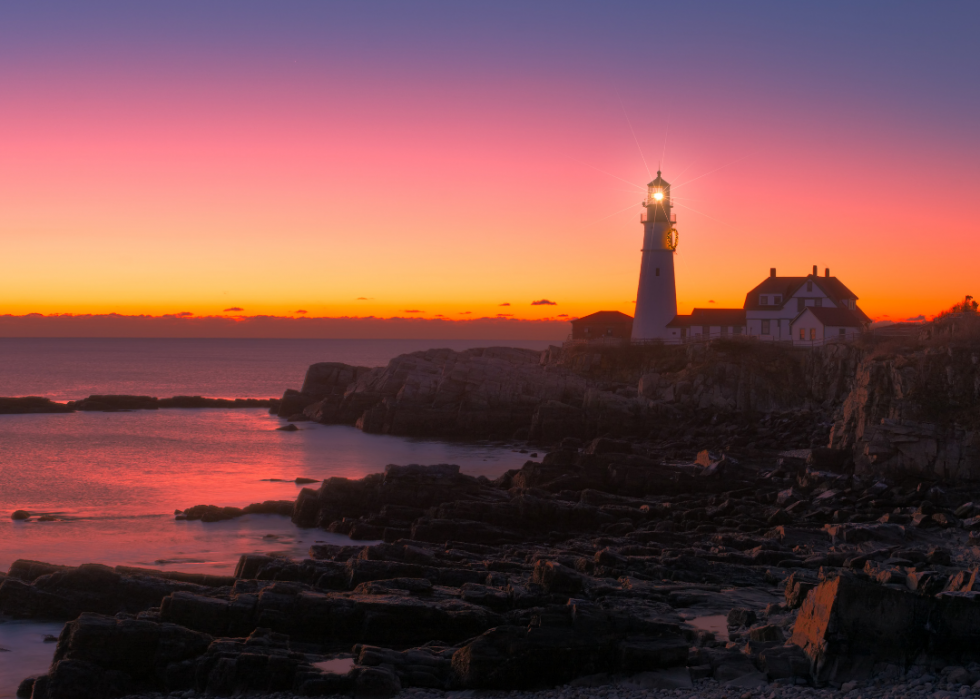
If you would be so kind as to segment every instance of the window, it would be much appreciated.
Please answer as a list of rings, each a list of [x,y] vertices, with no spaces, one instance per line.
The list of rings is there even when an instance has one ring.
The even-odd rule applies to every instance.
[[[721,326],[720,329],[720,333],[723,337],[728,335],[728,327],[726,326]]]
[[[703,326],[703,334],[706,338],[710,336],[710,326]]]
[[[773,304],[774,304],[778,305],[782,303],[782,296],[780,295],[775,295],[773,298]]]
[[[803,328],[801,328],[799,332],[800,336],[800,340],[804,340],[806,339],[805,334],[805,329]]]
[[[803,311],[806,305],[806,300],[802,298],[798,298],[798,311]]]
[[[740,326],[734,326],[733,329],[733,334],[736,335],[740,335],[742,331],[742,327]]]
[[[769,297],[763,294],[760,298],[760,305],[768,305],[769,303]]]
[[[812,281],[808,281],[807,284],[807,292],[812,292],[813,290],[813,283]]]
[[[844,327],[840,327],[842,328],[839,328],[839,336],[843,338],[846,334],[846,330]]]
[[[687,329],[686,327],[682,327],[680,331],[682,339],[686,339],[687,335]]]
[[[810,328],[810,340],[816,340],[816,328]]]
[[[761,335],[771,335],[770,328],[770,320],[761,320]]]
[[[814,299],[814,305],[817,307],[822,307],[822,298],[818,298]]]
[[[655,276],[658,277],[660,276],[660,270],[661,269],[657,268],[655,270]]]

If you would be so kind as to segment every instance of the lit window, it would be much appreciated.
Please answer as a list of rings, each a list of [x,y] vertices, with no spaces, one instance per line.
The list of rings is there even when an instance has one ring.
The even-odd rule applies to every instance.
[[[816,328],[810,328],[810,340],[816,340]]]
[[[803,328],[801,328],[799,332],[800,336],[800,340],[804,340],[806,339],[805,334],[805,329]]]

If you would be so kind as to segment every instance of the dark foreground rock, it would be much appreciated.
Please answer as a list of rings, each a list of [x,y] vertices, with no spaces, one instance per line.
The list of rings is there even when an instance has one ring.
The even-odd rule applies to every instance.
[[[89,564],[76,567],[57,566],[33,561],[16,560],[0,584],[0,612],[15,618],[39,618],[72,619],[84,612],[97,612],[105,614],[127,613],[136,614],[158,604],[163,597],[177,591],[188,591],[207,595],[223,585],[231,585],[234,581],[227,577],[125,567],[121,566],[114,568],[97,564]]]
[[[742,462],[705,451],[692,463],[653,459],[645,444],[600,438],[585,445],[573,440],[495,481],[463,475],[456,466],[395,466],[361,480],[331,479],[301,492],[291,514],[298,525],[351,534],[348,545],[315,544],[304,561],[256,554],[242,556],[232,580],[181,580],[143,571],[89,566],[66,568],[25,561],[16,563],[0,587],[0,608],[24,615],[43,613],[77,621],[60,639],[54,666],[33,685],[37,699],[188,690],[223,695],[252,691],[317,695],[390,696],[405,690],[527,690],[575,683],[650,682],[663,689],[707,679],[745,691],[769,685],[848,686],[869,677],[949,669],[947,687],[980,669],[980,576],[975,549],[980,490],[912,480],[888,480],[823,469],[838,463],[835,454],[790,452],[778,459]],[[323,663],[344,655],[351,667],[332,673]]]
[[[290,500],[270,500],[259,503],[253,503],[243,508],[233,507],[223,507],[212,505],[197,505],[175,513],[177,519],[194,521],[199,520],[205,522],[214,522],[232,519],[249,514],[272,514],[286,516],[292,516],[294,509],[294,502]]]

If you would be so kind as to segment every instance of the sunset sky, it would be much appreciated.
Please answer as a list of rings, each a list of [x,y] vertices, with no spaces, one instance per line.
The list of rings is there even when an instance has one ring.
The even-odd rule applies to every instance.
[[[578,2],[46,2],[0,4],[0,314],[139,314],[363,316],[560,318],[611,308],[632,314],[640,260],[642,187],[663,159],[663,176],[675,186],[680,243],[676,259],[679,312],[706,306],[741,306],[746,292],[776,267],[781,274],[805,275],[815,263],[844,280],[873,319],[929,316],[969,293],[980,295],[980,46],[980,3]]]

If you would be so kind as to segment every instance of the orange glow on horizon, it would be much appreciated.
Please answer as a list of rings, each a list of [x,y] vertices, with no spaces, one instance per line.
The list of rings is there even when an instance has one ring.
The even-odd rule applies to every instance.
[[[148,59],[147,75],[95,54],[76,65],[64,57],[0,75],[4,101],[0,139],[0,314],[174,314],[255,316],[476,318],[505,315],[526,320],[581,316],[602,309],[633,313],[642,241],[641,212],[654,155],[660,157],[682,240],[675,257],[679,313],[698,307],[742,307],[745,295],[776,267],[781,275],[806,275],[813,264],[828,268],[858,295],[861,308],[875,320],[931,316],[969,293],[980,296],[975,260],[979,257],[976,145],[953,127],[930,129],[853,91],[844,108],[808,88],[788,99],[780,81],[730,83],[751,69],[716,75],[713,68],[672,86],[670,127],[643,91],[617,93],[610,64],[592,74],[543,63],[504,72],[419,72],[367,62],[338,69],[328,60],[308,66],[291,60],[282,74],[212,60],[191,71],[183,63]],[[928,195],[907,200],[908,143],[916,143],[915,170],[928,174]],[[530,305],[541,298],[558,305]]]

